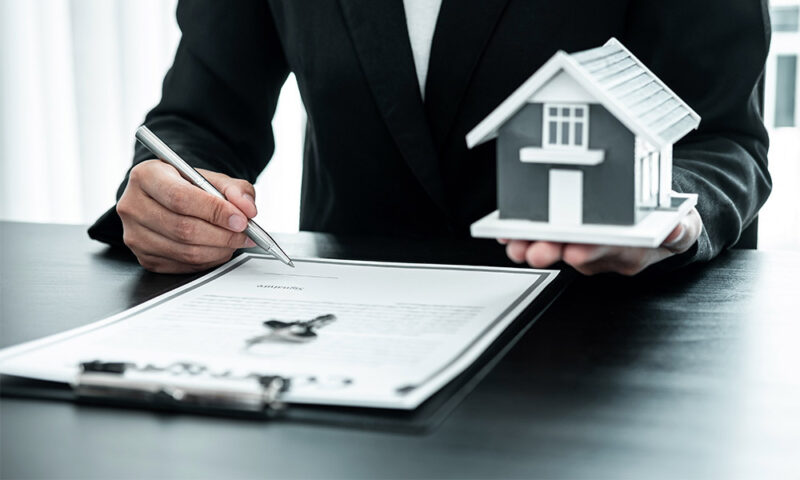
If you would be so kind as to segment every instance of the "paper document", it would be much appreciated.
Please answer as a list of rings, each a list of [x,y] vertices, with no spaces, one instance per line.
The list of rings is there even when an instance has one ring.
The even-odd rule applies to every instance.
[[[189,362],[214,370],[287,376],[292,386],[284,397],[287,402],[407,409],[413,409],[468,367],[556,277],[557,271],[543,270],[344,261],[320,259],[295,259],[296,269],[289,269],[269,256],[245,254],[191,283],[117,315],[86,326],[0,351],[0,373],[61,382],[73,382],[81,362],[96,360],[130,362],[139,365],[168,365],[175,362]],[[314,330],[316,337],[307,341],[294,341],[272,334],[264,322],[276,325],[325,317],[327,323]]]

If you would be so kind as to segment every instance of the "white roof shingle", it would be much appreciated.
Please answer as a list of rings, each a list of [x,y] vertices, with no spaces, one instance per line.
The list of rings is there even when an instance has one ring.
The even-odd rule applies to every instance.
[[[559,51],[554,56],[471,131],[466,136],[469,148],[496,137],[499,128],[526,104],[529,99],[552,78],[562,70],[567,72],[636,135],[642,136],[656,147],[661,148],[672,144],[699,126],[700,116],[669,88],[623,45],[613,37],[604,46],[572,54]]]

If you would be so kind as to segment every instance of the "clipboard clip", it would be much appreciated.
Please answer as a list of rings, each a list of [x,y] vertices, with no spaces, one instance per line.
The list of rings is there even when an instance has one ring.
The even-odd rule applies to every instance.
[[[214,373],[202,365],[189,362],[177,362],[161,367],[149,364],[141,368],[134,363],[94,361],[81,363],[73,389],[78,399],[111,403],[136,404],[174,410],[188,410],[231,413],[245,413],[272,416],[286,408],[280,397],[290,388],[290,379],[276,375],[249,374],[237,377],[229,371]]]

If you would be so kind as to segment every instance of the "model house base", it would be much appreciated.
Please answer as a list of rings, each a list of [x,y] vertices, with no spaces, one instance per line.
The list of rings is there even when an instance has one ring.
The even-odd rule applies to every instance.
[[[640,247],[659,247],[683,217],[697,204],[697,195],[672,193],[672,208],[654,208],[637,224],[627,226],[598,224],[562,225],[550,223],[516,219],[501,219],[497,210],[472,224],[471,233],[473,237],[484,238],[505,238],[510,239],[551,241],[569,243],[593,244]]]

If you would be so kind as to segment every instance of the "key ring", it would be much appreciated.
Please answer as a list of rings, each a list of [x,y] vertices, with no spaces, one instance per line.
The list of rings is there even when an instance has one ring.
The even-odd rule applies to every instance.
[[[268,333],[251,338],[247,340],[247,347],[260,343],[268,341],[280,340],[298,343],[305,343],[313,340],[318,337],[316,329],[321,328],[335,321],[337,316],[331,314],[325,314],[306,321],[299,320],[288,322],[275,319],[271,319],[263,322],[263,326],[269,330]]]

